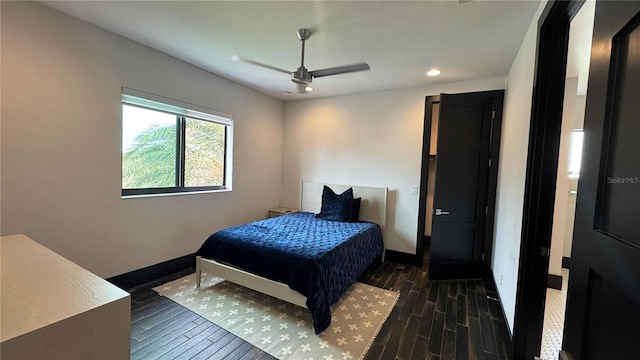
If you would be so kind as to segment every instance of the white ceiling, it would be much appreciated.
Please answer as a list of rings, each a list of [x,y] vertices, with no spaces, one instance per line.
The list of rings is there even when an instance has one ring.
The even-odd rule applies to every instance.
[[[452,82],[506,76],[540,1],[523,1],[447,0],[443,1],[52,1],[46,0],[43,4],[93,24],[280,99],[288,100],[421,86],[444,82]],[[300,65],[300,44],[295,31],[300,28],[310,28],[314,32],[306,44],[305,65],[309,70],[313,70],[366,61],[371,66],[371,71],[317,78],[313,81],[314,92],[306,95],[295,94],[296,87],[287,75],[230,59],[234,54],[293,71]],[[438,78],[427,78],[424,73],[432,67],[440,68],[444,72]],[[283,95],[282,91],[293,91],[293,95]]]

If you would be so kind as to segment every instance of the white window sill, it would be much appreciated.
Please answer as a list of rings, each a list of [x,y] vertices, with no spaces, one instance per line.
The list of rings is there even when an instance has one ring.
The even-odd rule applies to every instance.
[[[230,188],[226,189],[220,190],[206,190],[202,191],[182,192],[161,193],[155,194],[149,194],[131,195],[121,196],[121,199],[148,198],[173,196],[192,195],[212,193],[221,193],[230,192],[233,190]]]

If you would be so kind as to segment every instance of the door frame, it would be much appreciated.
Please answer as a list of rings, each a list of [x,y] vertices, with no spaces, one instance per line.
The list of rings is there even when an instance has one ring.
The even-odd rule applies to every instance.
[[[542,254],[545,248],[550,250],[562,118],[570,23],[583,4],[584,0],[563,1],[559,0],[550,0],[543,11],[538,22],[538,33],[531,118],[527,162],[521,242],[514,324],[512,342],[512,358],[519,359],[532,360],[540,354],[549,263],[549,256]]]
[[[493,281],[491,274],[491,266],[496,195],[498,175],[498,169],[503,111],[504,90],[463,93],[493,99],[495,114],[492,121],[490,151],[491,166],[488,173],[487,190],[487,203],[488,209],[485,224],[484,257],[482,261],[482,267],[483,279]],[[418,225],[416,243],[416,258],[414,264],[418,266],[423,266],[424,240],[424,235],[426,223],[426,206],[429,165],[429,158],[431,134],[432,104],[440,102],[440,95],[434,95],[425,97],[425,114],[424,118],[421,175],[419,190],[419,200]]]
[[[423,130],[422,162],[421,165],[421,176],[419,194],[418,227],[416,253],[416,257],[419,258],[419,266],[423,266],[424,241],[426,224],[426,206],[428,183],[430,160],[431,136],[432,118],[433,114],[432,113],[433,103],[440,103],[440,95],[435,95],[425,97],[425,110]]]

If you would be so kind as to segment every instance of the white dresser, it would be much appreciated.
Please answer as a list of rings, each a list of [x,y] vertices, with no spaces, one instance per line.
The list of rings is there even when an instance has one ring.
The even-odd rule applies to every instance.
[[[1,360],[24,359],[62,359],[66,360],[81,359],[128,359],[130,355],[130,295],[124,291],[23,235],[0,236],[0,356]]]

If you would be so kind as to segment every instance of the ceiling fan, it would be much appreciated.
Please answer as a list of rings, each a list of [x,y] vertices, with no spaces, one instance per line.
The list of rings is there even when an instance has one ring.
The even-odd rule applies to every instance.
[[[369,65],[365,62],[328,68],[310,71],[304,66],[305,52],[305,43],[310,37],[312,33],[311,30],[303,28],[304,29],[298,29],[296,33],[302,44],[301,65],[296,71],[290,71],[256,61],[233,55],[232,59],[241,61],[279,72],[290,74],[292,82],[296,83],[307,92],[314,90],[309,86],[315,78],[361,71],[370,70]]]

